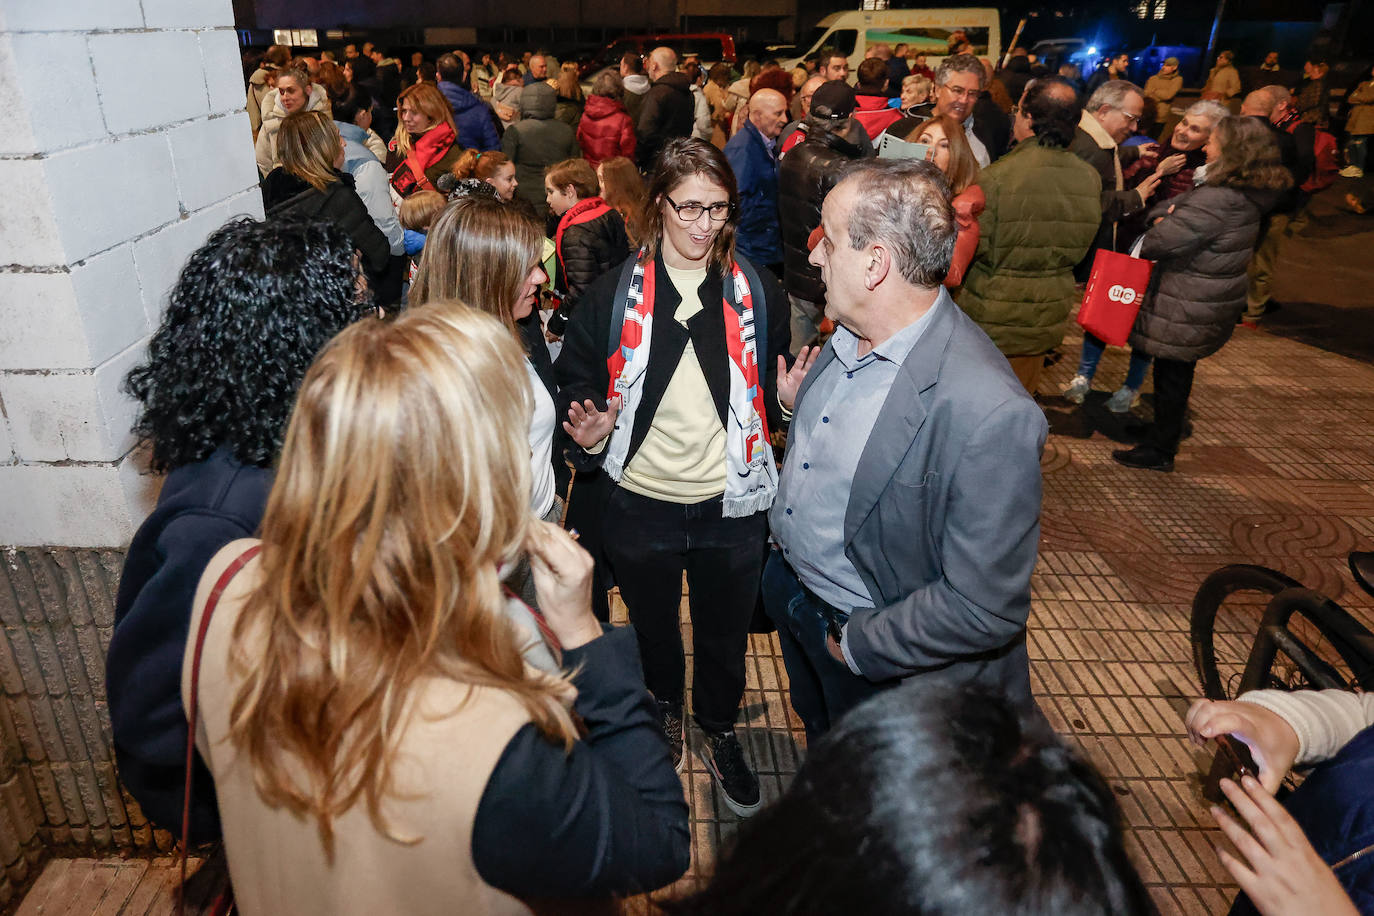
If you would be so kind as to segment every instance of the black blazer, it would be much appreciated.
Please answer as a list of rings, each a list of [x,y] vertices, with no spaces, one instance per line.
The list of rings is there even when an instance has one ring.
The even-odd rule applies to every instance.
[[[718,306],[723,297],[723,278],[719,271],[711,267],[698,292],[704,308],[689,320],[685,328],[671,317],[682,300],[667,274],[660,255],[654,260],[657,320],[652,323],[650,360],[626,458],[627,465],[645,438],[663,396],[689,340],[693,345],[722,425],[727,419],[730,379],[723,310]],[[586,290],[568,326],[554,371],[560,388],[559,401],[560,416],[566,416],[569,404],[589,399],[603,409],[609,382],[607,344],[621,270],[619,266],[605,273]],[[777,356],[788,354],[790,343],[790,311],[787,297],[774,277],[766,270],[757,270],[761,285],[767,312],[767,352],[758,354],[769,428],[778,429],[782,418],[776,395]],[[599,464],[601,456],[590,456],[574,444],[568,452],[577,465],[589,467]]]

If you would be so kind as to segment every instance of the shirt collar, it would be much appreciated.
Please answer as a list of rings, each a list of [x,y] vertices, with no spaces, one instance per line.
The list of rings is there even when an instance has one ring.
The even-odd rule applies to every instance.
[[[879,359],[900,365],[905,361],[936,313],[950,297],[942,287],[936,300],[922,316],[884,341],[862,357],[857,354],[859,338],[844,325],[838,325],[832,339],[832,344],[837,359],[848,372],[860,366]]]

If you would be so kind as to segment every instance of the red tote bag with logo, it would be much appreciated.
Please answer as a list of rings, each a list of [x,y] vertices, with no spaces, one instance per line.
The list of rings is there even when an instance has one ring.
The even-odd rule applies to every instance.
[[[1096,253],[1093,266],[1077,318],[1078,323],[1087,331],[1111,346],[1122,346],[1126,344],[1148,286],[1153,266],[1152,261],[1100,248]]]

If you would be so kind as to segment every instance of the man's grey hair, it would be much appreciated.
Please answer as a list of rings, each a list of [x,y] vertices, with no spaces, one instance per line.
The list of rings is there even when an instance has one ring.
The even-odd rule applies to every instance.
[[[1210,122],[1210,128],[1214,128],[1222,119],[1229,116],[1231,112],[1224,106],[1215,100],[1200,100],[1187,108],[1184,115],[1205,119]]]
[[[937,69],[935,76],[935,86],[940,87],[945,86],[953,74],[963,72],[976,74],[978,78],[978,85],[980,90],[986,87],[987,74],[981,62],[973,54],[959,54],[945,57]]]
[[[1096,89],[1089,99],[1085,107],[1088,112],[1097,113],[1103,107],[1108,107],[1119,110],[1123,107],[1127,98],[1133,94],[1143,97],[1143,91],[1132,82],[1125,80],[1108,80]]]
[[[947,274],[959,230],[949,201],[950,193],[946,177],[932,162],[912,159],[892,160],[864,159],[846,165],[838,184],[857,184],[847,228],[851,248],[857,251],[880,240],[893,252],[895,265],[908,283],[926,289],[939,288]]]

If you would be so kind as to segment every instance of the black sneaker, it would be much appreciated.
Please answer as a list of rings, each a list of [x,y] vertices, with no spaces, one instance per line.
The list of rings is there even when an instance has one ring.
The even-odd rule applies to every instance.
[[[761,799],[758,778],[746,759],[741,745],[735,733],[731,730],[720,734],[707,734],[701,759],[711,773],[722,792],[727,807],[739,817],[749,817],[760,809]]]
[[[657,704],[661,726],[669,746],[675,771],[681,774],[683,766],[685,750],[685,735],[682,705],[658,700]]]

